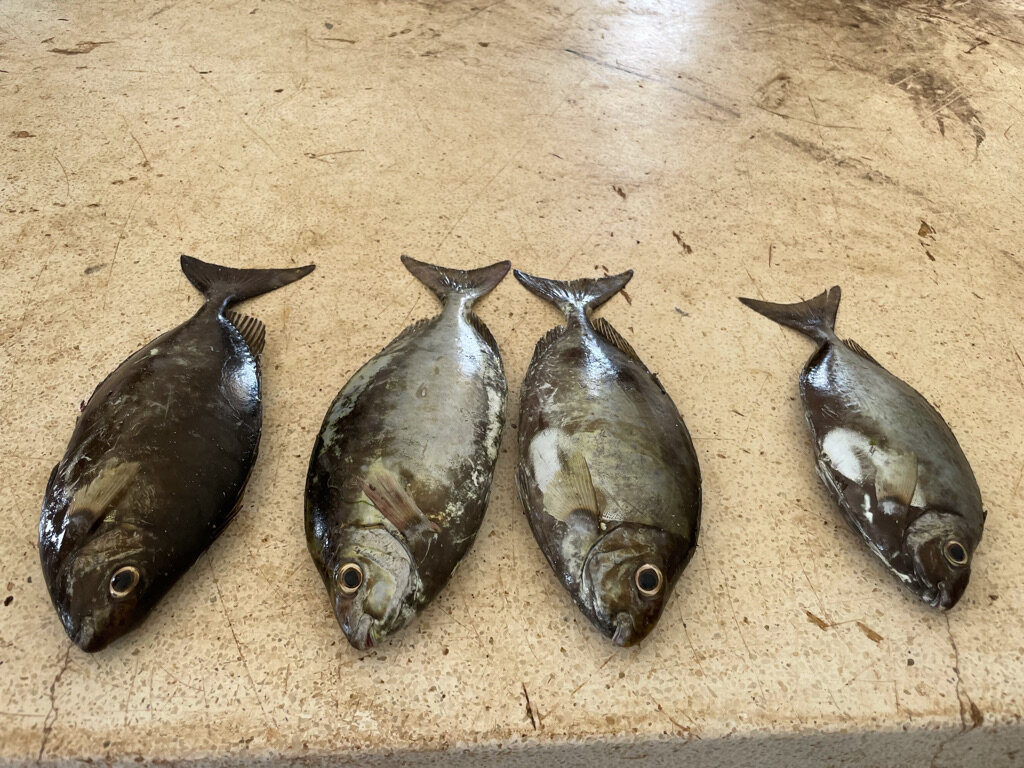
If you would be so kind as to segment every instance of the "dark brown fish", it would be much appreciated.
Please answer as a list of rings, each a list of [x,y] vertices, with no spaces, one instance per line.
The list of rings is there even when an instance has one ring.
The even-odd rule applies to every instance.
[[[70,638],[85,651],[97,651],[135,627],[234,517],[257,454],[262,420],[260,359],[266,331],[261,321],[226,310],[230,305],[289,284],[311,272],[314,266],[277,270],[230,269],[181,256],[182,270],[207,299],[201,309],[190,319],[135,352],[101,383],[83,408],[63,460],[53,468],[46,491],[39,527],[39,549],[45,580],[55,608]]]
[[[968,585],[972,557],[982,537],[985,514],[977,481],[956,439],[941,415],[914,389],[890,373],[855,342],[841,339],[833,331],[841,294],[838,285],[810,300],[786,305],[743,298],[739,301],[770,319],[803,333],[819,345],[798,377],[804,411],[813,436],[819,474],[850,525],[905,586],[931,606],[945,610],[955,605]]]
[[[407,624],[444,586],[474,540],[486,509],[504,421],[507,385],[498,347],[486,326],[471,310],[474,303],[497,285],[511,267],[508,261],[469,271],[431,266],[403,256],[405,267],[436,294],[445,307],[438,316],[411,325],[348,380],[327,413],[313,449],[307,478],[305,514],[308,548],[326,586],[336,618],[351,645],[367,649]]]
[[[690,436],[671,398],[632,348],[607,321],[589,314],[625,286],[633,273],[564,282],[539,278],[516,271],[515,276],[528,290],[557,305],[568,322],[551,330],[537,345],[522,387],[519,429],[518,491],[535,537],[559,579],[588,618],[617,645],[628,646],[643,640],[656,623],[674,584],[695,550],[701,512],[701,474]]]

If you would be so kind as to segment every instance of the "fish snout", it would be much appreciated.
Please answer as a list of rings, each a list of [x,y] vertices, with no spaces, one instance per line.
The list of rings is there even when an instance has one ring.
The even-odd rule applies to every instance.
[[[632,616],[626,612],[621,612],[616,616],[614,633],[611,638],[614,644],[620,647],[627,647],[636,643],[639,639],[636,632]]]

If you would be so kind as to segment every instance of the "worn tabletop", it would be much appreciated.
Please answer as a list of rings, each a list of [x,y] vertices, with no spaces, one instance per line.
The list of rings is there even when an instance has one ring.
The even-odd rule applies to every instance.
[[[1024,12],[1013,3],[840,0],[344,2],[31,2],[0,1],[0,524],[0,762],[319,761],[355,755],[357,764],[531,762],[546,751],[569,766],[611,757],[693,765],[787,765],[1010,766],[1024,761],[1024,337]],[[466,268],[505,259],[530,272],[565,278],[635,269],[629,288],[601,310],[661,378],[688,423],[702,464],[705,498],[701,543],[654,633],[639,648],[615,649],[578,613],[536,547],[513,490],[519,385],[537,339],[561,318],[509,278],[478,306],[504,353],[511,402],[489,510],[476,544],[441,596],[405,631],[366,654],[348,647],[305,547],[302,519],[305,466],[323,413],[346,378],[406,325],[437,310],[433,296],[400,267],[399,254]],[[44,589],[35,534],[46,477],[66,447],[81,401],[130,352],[190,316],[201,300],[178,269],[179,253],[238,266],[319,265],[311,278],[244,305],[266,323],[264,435],[242,512],[138,630],[95,656],[70,646]],[[989,515],[966,598],[946,616],[907,595],[846,527],[817,478],[795,380],[813,345],[739,305],[737,294],[790,302],[838,283],[845,292],[837,326],[938,406],[973,464]]]

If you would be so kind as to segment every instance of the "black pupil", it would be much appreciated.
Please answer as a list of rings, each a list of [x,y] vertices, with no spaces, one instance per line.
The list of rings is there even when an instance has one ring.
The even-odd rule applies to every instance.
[[[133,584],[134,579],[133,574],[130,570],[126,569],[116,573],[112,579],[111,585],[116,592],[126,592]]]
[[[647,568],[641,571],[638,576],[638,583],[641,589],[647,592],[653,591],[657,588],[659,580],[656,572],[652,569]]]
[[[960,563],[965,562],[967,557],[965,549],[958,543],[954,542],[949,545],[948,550],[949,554],[953,561]]]
[[[342,579],[345,586],[351,589],[357,588],[361,582],[361,574],[357,568],[349,568],[342,574]]]

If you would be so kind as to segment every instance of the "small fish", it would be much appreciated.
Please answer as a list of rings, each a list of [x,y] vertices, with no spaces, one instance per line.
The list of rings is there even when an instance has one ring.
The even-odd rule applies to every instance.
[[[487,507],[505,414],[507,384],[497,344],[483,322],[470,310],[476,301],[497,286],[511,266],[507,261],[468,271],[433,266],[402,256],[404,266],[439,297],[444,307],[440,315],[412,324],[350,378],[329,408],[313,448],[306,483],[305,516],[308,549],[324,581],[338,623],[352,646],[365,651],[405,625],[442,589],[474,540]]]
[[[230,305],[286,285],[310,273],[314,266],[279,270],[235,269],[210,264],[182,255],[181,268],[206,301],[192,318],[162,335],[129,357],[100,384],[82,410],[65,455],[50,474],[39,524],[39,550],[45,580],[54,605],[69,637],[84,651],[96,652],[138,625],[235,515],[257,454],[262,420],[260,359],[266,332],[260,320],[226,310]]]
[[[592,319],[590,313],[624,288],[633,273],[564,282],[535,277],[515,270],[515,277],[529,290],[557,306],[566,315],[566,325],[554,327],[537,345],[521,389],[517,489],[535,537],[551,566],[580,609],[602,633],[622,647],[640,642],[657,622],[673,586],[695,550],[701,513],[701,474],[691,439],[672,399],[630,346],[604,318]]]
[[[743,298],[739,301],[762,315],[811,337],[819,346],[800,373],[799,384],[806,417],[813,436],[818,473],[850,525],[896,576],[925,603],[945,611],[954,606],[963,594],[969,580],[972,556],[981,540],[985,514],[977,481],[956,439],[938,412],[915,390],[886,370],[854,341],[839,339],[833,331],[841,294],[838,285],[810,300],[786,305]]]

